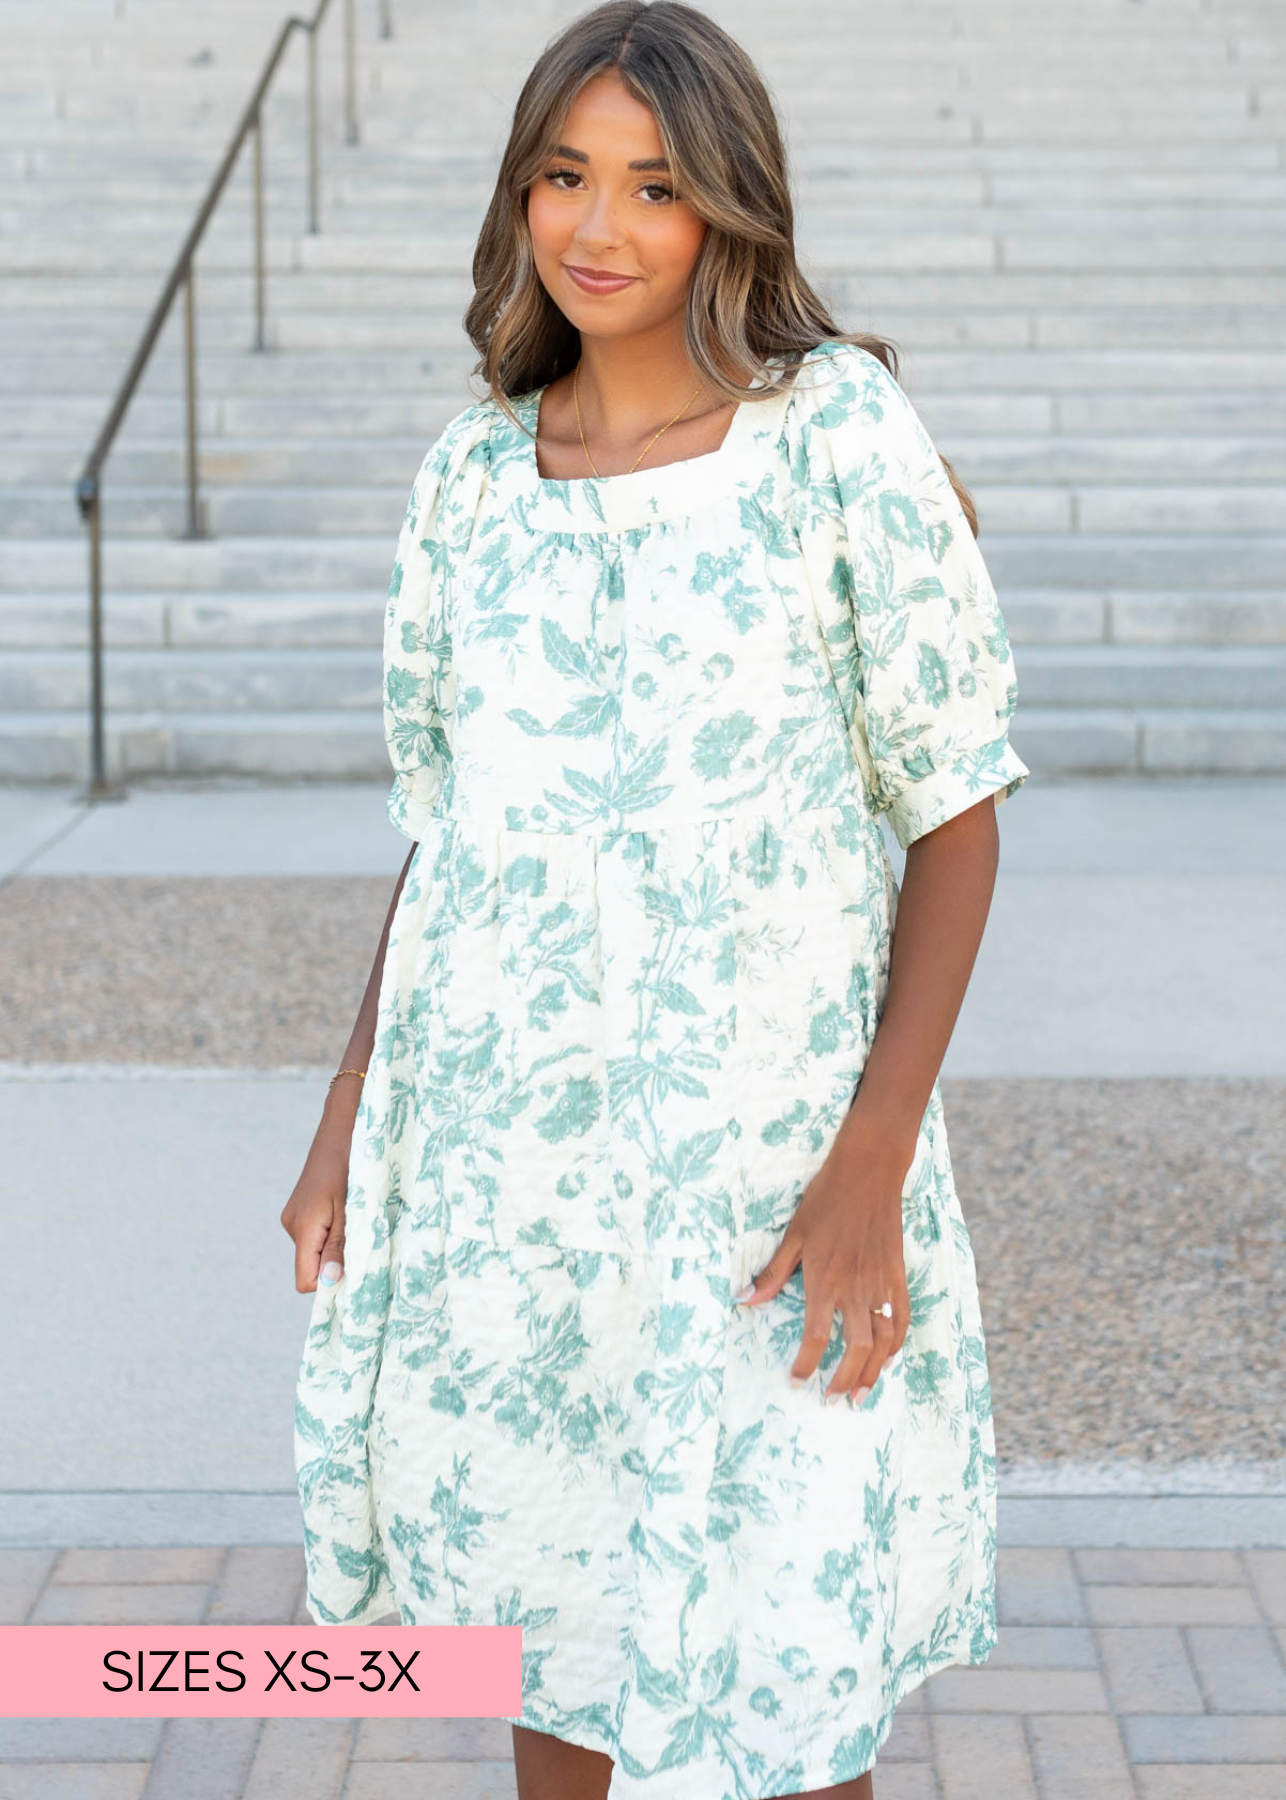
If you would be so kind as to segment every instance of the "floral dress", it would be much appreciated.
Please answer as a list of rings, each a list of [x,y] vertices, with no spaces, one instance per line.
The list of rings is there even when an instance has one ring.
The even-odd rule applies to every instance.
[[[300,1371],[295,1440],[312,1616],[317,1622],[521,1625],[524,1725],[612,1756],[611,1800],[756,1800],[839,1783],[872,1767],[900,1700],[935,1668],[984,1660],[995,1645],[995,1444],[976,1277],[935,1084],[901,1196],[912,1323],[864,1405],[826,1405],[823,1390],[844,1349],[840,1318],[812,1381],[789,1385],[805,1311],[800,1267],[774,1299],[748,1309],[731,1298],[767,1263],[849,1109],[882,1011],[898,892],[879,820],[905,845],[990,795],[1003,801],[1029,773],[1006,737],[1017,694],[1007,632],[981,555],[934,446],[898,382],[862,349],[830,340],[808,353],[785,392],[741,403],[717,452],[620,475],[569,481],[539,476],[532,439],[541,389],[516,398],[520,429],[490,400],[460,411],[428,453],[409,499],[386,613],[384,723],[393,769],[389,817],[417,846],[391,923],[374,1046],[351,1145],[344,1280],[316,1293]]]

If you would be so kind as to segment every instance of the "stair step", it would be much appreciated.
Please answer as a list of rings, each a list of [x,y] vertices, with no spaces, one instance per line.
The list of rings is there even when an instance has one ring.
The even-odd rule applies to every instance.
[[[1100,709],[1045,709],[1028,707],[1013,735],[1015,747],[1034,773],[1066,774],[1149,773],[1161,775],[1286,774],[1286,710],[1182,710],[1123,712]]]
[[[1286,519],[1286,485],[1254,483],[1153,487],[1138,485],[994,484],[970,471],[968,484],[982,525],[989,534],[1042,532],[1057,542],[1075,534],[1133,531],[1142,539],[1155,533],[1213,538],[1270,533]],[[420,457],[384,485],[289,484],[268,479],[248,485],[228,481],[203,483],[198,500],[204,529],[218,537],[308,532],[320,536],[351,536],[397,530]],[[0,487],[0,539],[80,537],[84,529],[68,482]],[[186,488],[178,485],[134,486],[116,480],[111,489],[111,531],[117,536],[148,538],[181,534],[186,528]],[[364,476],[360,449],[349,452],[348,476]]]
[[[956,434],[943,447],[973,492],[986,483],[1076,486],[1076,492],[1188,491],[1194,482],[1217,493],[1228,483],[1265,486],[1282,514],[1281,484],[1286,478],[1286,434],[1171,437],[1064,434]],[[359,485],[408,487],[428,445],[418,436],[368,438],[355,445],[345,435],[307,440],[216,437],[198,451],[202,483],[335,487]],[[0,444],[0,488],[57,488],[65,494],[84,465],[87,444],[80,436],[13,440]],[[136,434],[125,438],[112,453],[107,476],[115,496],[136,489],[179,487],[185,482],[185,450],[172,436],[147,440]]]
[[[379,714],[382,695],[381,657],[379,644],[365,649],[224,650],[207,648],[195,652],[169,648],[119,650],[104,658],[104,702],[107,710],[154,710],[161,713],[362,711]],[[89,704],[89,659],[70,651],[11,651],[0,658],[0,711],[11,717],[67,709],[82,713]]]
[[[1011,209],[1083,208],[1097,213],[1139,207],[1248,208],[1286,205],[1286,174],[1274,166],[1214,169],[1199,165],[1170,171],[1120,167],[1110,170],[996,171],[991,159],[976,164],[963,144],[933,167],[910,173],[896,161],[880,169],[879,203],[886,206],[939,208],[955,203],[1006,213]],[[0,155],[0,210],[25,209],[31,223],[85,216],[91,207],[110,203],[120,216],[101,220],[105,228],[148,228],[175,219],[185,229],[211,170],[208,158],[195,159],[186,177],[159,158],[130,174],[119,151],[113,151],[108,176],[99,168],[68,177],[61,173],[32,174],[8,169]],[[375,188],[371,169],[361,181],[341,173],[344,163],[322,163],[319,197],[324,218],[334,220],[337,209],[367,207],[374,189],[383,209],[420,207],[425,183],[394,162]],[[868,205],[861,195],[849,196],[852,173],[848,157],[830,164],[815,154],[797,159],[810,220],[828,206]],[[272,157],[264,188],[269,230],[297,217],[306,175],[302,161],[286,169],[279,152]],[[484,211],[492,186],[490,165],[481,160],[451,178],[452,207]],[[249,221],[249,190],[237,188],[222,203],[231,217]],[[158,181],[165,181],[165,205],[158,201]]]
[[[105,724],[108,771],[112,777],[160,773],[192,775],[237,774],[270,778],[392,779],[378,713],[355,710],[325,712],[164,714],[158,711],[108,713]],[[1045,709],[1030,706],[1013,734],[1014,746],[1036,777],[1070,774],[1173,775],[1286,774],[1286,709],[1138,712],[1104,709]],[[26,781],[85,779],[89,768],[89,732],[86,717],[71,711],[0,718],[0,779]]]
[[[239,593],[225,591],[195,596],[109,592],[103,602],[104,642],[109,651],[147,648],[184,650],[333,648],[366,649],[381,647],[386,598],[369,590],[337,592],[319,591],[295,593]],[[83,594],[20,594],[0,595],[0,650],[64,650],[84,654],[89,645],[88,602]]]
[[[225,590],[302,591],[313,587],[359,589],[386,594],[396,545],[387,528],[376,535],[352,538],[268,537],[214,538],[194,541],[105,537],[102,554],[105,588],[108,592],[166,590],[207,593]],[[0,591],[58,592],[85,591],[87,547],[71,539],[0,539]]]
[[[1227,182],[1217,204],[1194,204],[1188,196],[1130,198],[1115,182],[1079,199],[1063,200],[1038,183],[1029,195],[1001,195],[981,172],[883,180],[878,189],[854,189],[850,180],[814,181],[797,206],[796,227],[801,237],[826,248],[827,261],[839,254],[850,231],[889,237],[908,231],[942,237],[1056,238],[1115,245],[1114,260],[1145,231],[1158,237],[1190,236],[1198,243],[1253,238],[1256,233],[1278,231],[1286,211],[1286,175],[1258,177],[1244,198]],[[53,241],[63,228],[90,232],[109,244],[183,240],[196,198],[165,188],[162,199],[140,191],[137,198],[112,197],[84,187],[51,192],[28,183],[0,185],[0,231],[39,243]],[[423,204],[423,184],[356,185],[350,181],[331,193],[324,210],[325,236],[385,243],[398,234],[409,210]],[[437,199],[418,251],[436,263],[444,260],[439,247],[470,229],[489,201],[492,182],[484,171],[475,183],[453,184],[448,197]],[[307,233],[306,195],[301,181],[265,193],[265,228],[282,248]],[[248,188],[230,189],[207,230],[206,245],[217,236],[249,243],[254,204]]]
[[[108,591],[104,598],[104,635],[109,648],[239,649],[364,648],[381,643],[385,593],[368,588],[347,591],[170,593]],[[1273,645],[1286,644],[1286,589],[1147,593],[1116,589],[1007,588],[1002,597],[1008,633],[1015,646],[1065,646],[1095,644],[1111,647]],[[0,649],[85,650],[88,646],[88,603],[84,593],[17,592],[0,595]]]
[[[379,707],[381,699],[380,614],[372,604],[364,646],[229,647],[218,644],[116,648],[103,660],[106,702],[109,707],[223,711]],[[1286,645],[1029,645],[1015,654],[1019,692],[1023,708],[1222,709],[1286,709]],[[88,657],[79,649],[12,649],[0,657],[0,710],[14,714],[84,707],[88,702]]]
[[[989,536],[984,529],[979,541],[998,593],[1016,587],[1051,586],[1184,590],[1267,588],[1280,581],[1286,562],[1286,534],[1248,537],[1093,535],[1072,533],[1060,538],[1023,534]]]
[[[217,438],[197,453],[201,484],[235,481],[264,485],[336,487],[359,479],[373,486],[409,488],[428,446],[421,437],[366,439],[356,449],[345,437],[309,441]],[[28,439],[0,443],[0,488],[56,488],[68,494],[86,459],[86,442],[77,436],[60,441]],[[122,440],[111,454],[106,477],[115,496],[140,488],[181,487],[185,481],[185,452],[182,445],[165,436],[149,442],[137,437]],[[1230,440],[1208,458],[1224,474],[1235,472],[1243,460],[1249,466],[1254,453],[1253,439]],[[1286,438],[1282,439],[1282,461],[1286,468]],[[1194,453],[1194,461],[1206,462]]]
[[[999,594],[1018,588],[1121,588],[1183,592],[1261,590],[1279,583],[1286,564],[1286,535],[1173,536],[990,534],[984,529],[979,542]],[[399,515],[393,527],[365,536],[229,536],[195,540],[107,536],[103,546],[104,581],[108,591],[150,591],[167,588],[189,592],[363,588],[382,593],[387,588]],[[34,539],[0,538],[0,591],[61,592],[84,589],[87,552],[84,544],[71,537]]]
[[[912,374],[916,388],[936,395],[1127,395],[1130,399],[1182,389],[1205,400],[1207,391],[1255,396],[1267,389],[1286,394],[1286,350],[1155,349],[1132,346],[1083,350],[1060,347],[917,347],[900,358],[903,373]],[[325,350],[262,354],[248,348],[200,351],[198,388],[295,399],[299,392],[369,390],[407,379],[444,397],[467,391],[474,352],[458,335],[453,342],[396,350],[354,347],[340,362]],[[69,349],[56,355],[0,355],[0,393],[114,395],[115,383],[98,354]],[[181,340],[176,333],[148,367],[148,394],[181,393],[184,369]],[[1190,431],[1201,422],[1190,417]]]
[[[1078,351],[1109,348],[1194,352],[1220,349],[1233,338],[1244,348],[1286,350],[1286,306],[1221,304],[1169,307],[1140,304],[1132,308],[1018,306],[999,300],[990,306],[940,308],[905,303],[896,310],[896,336],[914,359],[930,350],[1011,349],[1019,343]],[[270,295],[266,358],[251,350],[253,325],[249,307],[201,306],[198,329],[202,372],[210,351],[256,355],[257,366],[266,367],[274,354],[296,355],[337,349],[453,356],[462,380],[474,357],[453,318],[428,318],[413,308],[363,307],[353,312],[305,306],[298,295],[283,304]],[[104,359],[117,358],[122,372],[140,334],[142,305],[138,310],[99,311],[77,320],[76,349],[100,379]],[[31,357],[47,348],[50,329],[45,315],[5,309],[0,302],[0,353],[13,358]],[[181,356],[180,323],[177,312],[166,327],[148,375],[149,384]]]
[[[227,351],[202,349],[199,353],[198,387],[221,393],[243,391],[262,396],[281,395],[286,406],[299,394],[321,389],[340,394],[351,389],[378,391],[392,383],[410,380],[445,397],[465,389],[473,352],[457,342],[437,353],[419,348],[391,352],[385,347],[362,349],[356,347],[340,362],[326,352],[258,353],[247,347]],[[105,403],[113,396],[115,383],[98,354],[71,351],[26,357],[0,354],[0,394],[52,396],[63,394],[100,395]],[[157,351],[147,371],[147,391],[152,398],[184,391],[184,360],[181,340],[176,332],[167,347]]]
[[[1020,702],[1022,706],[1143,709],[1286,709],[1286,645],[1213,645],[1026,645],[1015,656]]]
[[[253,486],[204,486],[200,496],[200,513],[205,530],[219,536],[279,536],[283,529],[320,536],[351,536],[389,532],[394,543],[419,459],[388,487],[292,487],[267,483]],[[84,528],[69,484],[56,487],[28,486],[0,490],[0,538],[83,536]],[[138,488],[113,485],[110,501],[111,530],[116,537],[150,538],[180,535],[186,528],[186,490],[180,487]]]
[[[1195,258],[1208,270],[1257,271],[1286,269],[1286,238],[1279,209],[1263,208],[1261,219],[1240,229],[1164,230],[1142,220],[1131,230],[1121,223],[1097,230],[1081,225],[1063,232],[1016,225],[1006,229],[919,226],[903,212],[897,227],[882,229],[859,218],[850,229],[805,240],[814,277],[826,286],[836,277],[864,275],[867,270],[955,272],[991,269],[999,260],[1010,270],[1163,271]],[[271,235],[264,250],[269,273],[293,267],[311,271],[392,270],[428,272],[468,266],[474,249],[474,232],[359,234],[355,231],[306,233],[301,220],[298,236]],[[78,238],[26,232],[20,237],[0,239],[0,271],[9,277],[75,271],[78,276],[124,269],[166,275],[175,254],[174,233],[99,234]],[[248,254],[244,235],[221,226],[202,245],[202,268],[228,272],[244,267]]]
[[[248,392],[215,396],[199,385],[197,414],[200,445],[212,451],[223,438],[299,439],[420,438],[426,449],[451,416],[475,397],[460,387],[447,394],[416,390],[387,395],[356,388],[350,393],[302,393],[289,401]],[[1195,424],[1193,398],[1176,393],[1018,394],[927,392],[918,377],[903,382],[933,440],[954,458],[954,440],[982,433],[1003,437],[1064,432],[1078,436],[1117,432],[1191,435]],[[7,439],[27,441],[81,439],[88,451],[109,409],[111,393],[84,396],[14,397],[4,407]],[[1286,390],[1241,393],[1225,390],[1201,399],[1200,426],[1213,437],[1286,434]],[[165,439],[182,445],[184,428],[183,396],[178,392],[156,400],[143,393],[133,400],[118,444]]]
[[[1006,587],[1001,596],[1008,633],[1014,645],[1052,645],[1101,644],[1114,647],[1286,644],[1286,589],[1220,590],[1146,592],[1112,588],[1079,590]]]
[[[1118,273],[1072,266],[1055,271],[1010,269],[882,271],[877,267],[827,272],[827,298],[842,316],[855,315],[855,329],[868,328],[863,321],[881,321],[889,334],[914,349],[917,341],[902,324],[916,309],[937,308],[945,317],[998,307],[1078,309],[1133,313],[1158,307],[1281,306],[1281,274],[1267,270],[1214,270],[1191,255],[1167,271]],[[466,276],[452,268],[407,271],[397,266],[385,269],[293,270],[275,275],[268,287],[269,307],[327,313],[376,309],[418,310],[429,326],[445,319],[456,326],[472,291]],[[96,268],[25,276],[0,285],[0,323],[7,316],[40,317],[52,312],[111,312],[132,317],[139,332],[160,288],[154,274]],[[222,271],[198,268],[200,305],[252,320],[252,296],[245,270]]]
[[[1279,173],[1282,167],[1274,143],[1247,139],[1190,139],[1180,131],[1145,145],[1067,138],[1060,142],[967,141],[946,143],[863,144],[862,169],[880,179],[975,172],[1006,179],[1094,178]],[[84,191],[86,185],[127,179],[204,185],[223,146],[223,139],[180,137],[169,142],[132,133],[111,133],[99,138],[83,133],[37,144],[0,142],[0,169],[21,180],[61,182]],[[423,177],[440,172],[456,183],[484,183],[495,167],[492,149],[464,150],[458,142],[446,147],[403,139],[387,147],[372,144],[368,130],[358,158],[347,161],[350,147],[343,145],[322,160],[323,183],[351,183],[351,196],[394,182],[420,182],[415,201],[423,197]],[[841,132],[828,134],[826,120],[811,123],[793,147],[793,164],[801,187],[852,176],[852,145]],[[271,184],[279,177],[287,189],[302,180],[305,167],[303,140],[287,131],[270,132],[272,151],[266,172]]]
[[[234,774],[282,777],[393,779],[379,716],[367,711],[168,715],[149,711],[111,714],[105,721],[105,750],[109,779],[142,774]],[[86,779],[91,765],[88,720],[72,712],[25,715],[20,721],[0,716],[0,778],[21,781]]]
[[[353,438],[420,436],[426,448],[452,415],[470,402],[471,396],[455,388],[449,396],[410,390],[389,397],[359,388],[350,393],[304,394],[290,402],[255,394],[214,396],[199,386],[197,413],[199,439],[203,443],[225,436],[308,437],[345,434]],[[18,397],[5,405],[6,429],[12,438],[81,436],[89,450],[109,410],[113,395],[106,391],[95,396]],[[140,394],[132,403],[119,443],[128,443],[136,433],[150,439],[164,435],[181,444],[184,437],[184,400],[178,389],[171,396],[155,399]],[[1286,425],[1286,394],[1281,408]],[[1034,410],[1048,412],[1038,401]]]

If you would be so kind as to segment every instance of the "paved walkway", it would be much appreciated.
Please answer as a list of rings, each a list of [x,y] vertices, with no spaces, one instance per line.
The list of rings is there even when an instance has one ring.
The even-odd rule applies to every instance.
[[[1280,1800],[1286,1753],[1286,1542],[1274,1547],[1091,1547],[1053,1542],[1002,1546],[998,1563],[999,1644],[985,1666],[941,1669],[906,1699],[877,1762],[875,1800]],[[342,1800],[513,1800],[510,1727],[496,1720],[306,1721],[0,1721],[0,1800]],[[302,1554],[293,1548],[248,1545],[235,1547],[10,1550],[0,1553],[0,1617],[8,1623],[302,1624]],[[1261,1502],[1253,1516],[1225,1501],[1222,1521],[1206,1507],[1200,1529],[1207,1537],[1282,1537],[1286,1513]],[[1064,1523],[1090,1538],[1103,1523],[1092,1500],[1064,1510]],[[1149,1520],[1135,1503],[1134,1524],[1116,1507],[1117,1536],[1143,1535]]]

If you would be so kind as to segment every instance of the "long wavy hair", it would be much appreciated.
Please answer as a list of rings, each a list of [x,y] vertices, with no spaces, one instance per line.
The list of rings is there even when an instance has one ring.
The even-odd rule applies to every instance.
[[[769,396],[791,379],[805,354],[826,340],[853,343],[878,358],[897,380],[896,345],[881,336],[841,331],[799,267],[794,244],[794,213],[782,130],[766,86],[746,51],[707,15],[679,0],[609,0],[572,20],[540,53],[520,92],[494,189],[475,248],[472,269],[475,290],[463,323],[480,359],[474,367],[509,418],[519,424],[508,398],[545,385],[574,366],[580,354],[579,333],[549,294],[536,272],[526,214],[527,194],[548,161],[577,92],[593,77],[610,69],[654,115],[676,190],[708,226],[689,285],[684,316],[685,347],[695,370],[709,387],[734,403]],[[945,457],[940,458],[976,538],[979,525],[973,501]],[[764,386],[742,388],[726,371],[750,367]]]

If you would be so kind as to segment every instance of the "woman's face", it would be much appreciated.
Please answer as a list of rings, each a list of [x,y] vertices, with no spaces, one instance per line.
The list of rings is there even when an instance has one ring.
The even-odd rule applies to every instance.
[[[556,149],[528,191],[527,217],[538,276],[562,312],[584,336],[621,337],[656,327],[680,314],[707,225],[676,193],[653,113],[628,92],[617,73],[608,70],[587,82],[571,106]],[[623,285],[595,292],[577,284],[572,268],[628,277]]]

